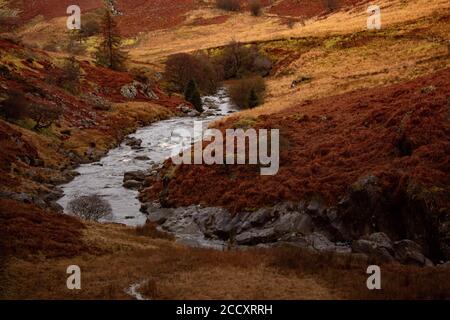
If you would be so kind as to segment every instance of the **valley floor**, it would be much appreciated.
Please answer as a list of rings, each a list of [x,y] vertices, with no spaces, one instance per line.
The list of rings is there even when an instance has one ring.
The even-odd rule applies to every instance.
[[[133,64],[162,70],[164,59],[170,54],[204,49],[215,50],[231,41],[230,29],[237,33],[237,40],[255,44],[275,61],[274,68],[267,80],[268,88],[265,105],[244,111],[216,123],[217,128],[232,126],[281,128],[282,165],[278,176],[262,178],[251,168],[235,167],[224,173],[216,166],[174,167],[168,162],[164,168],[172,173],[168,190],[169,200],[173,206],[197,204],[225,206],[233,212],[252,210],[284,200],[309,199],[319,194],[327,204],[336,204],[360,177],[375,173],[389,205],[384,214],[402,212],[402,220],[395,221],[399,229],[425,225],[411,218],[416,210],[442,222],[425,232],[442,246],[440,254],[450,249],[449,190],[450,184],[450,63],[448,47],[450,19],[447,0],[413,0],[409,1],[382,1],[386,29],[371,33],[364,30],[366,14],[363,6],[317,19],[312,18],[290,30],[271,14],[256,18],[243,14],[217,19],[217,10],[195,11],[185,23],[169,29],[153,31],[136,37],[129,49]],[[57,54],[28,49],[6,40],[1,40],[0,94],[13,90],[32,91],[28,96],[33,101],[64,104],[64,116],[60,125],[38,134],[28,123],[13,123],[0,120],[0,194],[0,299],[132,299],[128,289],[137,283],[139,293],[146,299],[450,299],[450,267],[423,267],[380,262],[363,255],[317,252],[295,247],[258,248],[221,251],[188,247],[178,243],[169,235],[156,230],[152,223],[138,229],[116,224],[99,224],[60,214],[50,204],[62,194],[55,191],[57,185],[71,178],[69,172],[78,163],[97,159],[139,125],[170,117],[184,100],[167,96],[158,88],[154,88],[160,99],[154,102],[140,91],[135,101],[129,101],[120,94],[121,87],[134,81],[127,73],[114,73],[95,67],[87,60],[81,64],[87,78],[82,89],[112,101],[110,110],[97,110],[85,95],[79,99],[48,82],[45,77],[59,72]],[[25,42],[46,39],[48,30],[65,21],[59,17],[56,21],[41,20],[35,28],[19,30]],[[367,265],[381,264],[383,290],[367,290]],[[82,290],[67,290],[68,265],[79,265],[82,273]],[[165,187],[160,181],[142,193],[146,200],[155,199]],[[191,24],[204,14],[218,23]],[[367,209],[367,203],[363,202],[359,210]],[[31,194],[35,199],[24,197],[22,193]]]
[[[137,229],[111,224],[81,223],[70,217],[57,216],[46,222],[31,204],[7,210],[11,203],[0,201],[0,209],[18,214],[30,211],[32,215],[17,217],[14,224],[8,224],[8,228],[16,229],[19,233],[9,239],[12,249],[18,254],[3,264],[0,279],[0,299],[133,299],[128,290],[133,284],[140,284],[138,291],[145,299],[436,299],[449,298],[449,269],[430,267],[423,268],[393,264],[382,265],[382,291],[371,291],[366,288],[367,265],[373,262],[354,255],[320,254],[298,248],[251,249],[243,251],[234,250],[224,251],[191,248],[178,244],[165,234],[156,231],[151,227]],[[66,286],[67,275],[66,270],[69,265],[77,265],[81,268],[82,290],[68,290]],[[40,230],[26,229],[39,221]],[[46,231],[52,235],[49,240]]]

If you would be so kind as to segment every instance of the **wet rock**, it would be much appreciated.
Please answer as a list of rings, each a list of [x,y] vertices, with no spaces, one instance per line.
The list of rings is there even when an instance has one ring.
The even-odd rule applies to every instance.
[[[407,239],[399,241],[394,243],[395,254],[395,258],[400,262],[404,264],[410,264],[422,266],[431,266],[434,264],[430,260],[426,258],[422,252],[422,247],[415,242]]]
[[[147,156],[138,156],[134,158],[135,160],[142,161],[147,161],[151,159]]]
[[[203,117],[207,117],[216,115],[216,112],[213,110],[209,110],[202,113],[202,115]]]
[[[393,243],[389,237],[384,233],[380,232],[376,232],[378,233],[374,233],[368,236],[367,239],[368,240],[375,243],[377,246],[385,248],[389,251],[388,252],[392,253],[394,252]]]
[[[230,234],[234,228],[234,224],[232,218],[230,214],[226,209],[220,208],[208,207],[210,208],[202,208],[198,210],[194,217],[194,220],[206,236],[211,238],[215,238],[217,237],[221,239],[226,240],[229,238]]]
[[[304,237],[309,247],[318,251],[327,251],[346,252],[350,252],[351,250],[348,246],[338,245],[328,239],[328,237],[322,233],[316,232],[313,233]]]
[[[147,174],[145,171],[141,171],[138,170],[134,171],[130,171],[125,173],[124,175],[123,182],[126,182],[130,180],[137,181],[138,181],[141,183],[143,182]]]
[[[369,256],[372,256],[385,262],[391,262],[395,260],[392,254],[393,253],[391,241],[385,235],[380,233],[380,234],[373,236],[369,236],[368,239],[360,239],[352,242],[352,251],[355,253],[360,253],[365,254]]]
[[[274,224],[275,231],[281,234],[294,233],[298,234],[299,233],[304,235],[312,232],[314,228],[312,218],[308,215],[304,213],[300,212],[291,212],[287,213],[281,214],[279,218]]]
[[[266,229],[252,229],[239,234],[235,238],[235,242],[239,245],[255,245],[260,243],[264,243],[273,242],[277,239],[277,234],[274,228],[268,228]]]
[[[192,110],[190,111],[186,114],[188,117],[196,117],[200,115],[201,113],[195,110]]]
[[[246,219],[242,221],[242,223],[238,226],[237,231],[238,232],[252,228],[264,225],[265,224],[273,218],[274,214],[274,210],[271,208],[261,208],[255,212],[251,213],[246,216]]]
[[[154,211],[150,211],[148,214],[148,216],[147,220],[154,222],[161,225],[162,224],[164,224],[167,220],[167,219],[173,215],[173,210],[171,209],[165,208],[161,208]]]
[[[175,209],[163,208],[156,202],[148,202],[143,204],[142,205],[140,211],[148,215],[147,221],[148,220],[154,222],[161,225],[165,223],[169,217],[173,215]]]
[[[166,221],[162,224],[162,228],[167,231],[177,234],[195,236],[204,236],[196,222],[194,221],[193,217],[198,211],[198,206],[189,206],[191,207],[181,208],[175,209],[173,214],[168,217]]]
[[[184,104],[180,104],[177,108],[177,109],[185,114],[187,114],[193,110],[188,106]]]
[[[124,140],[125,144],[130,147],[136,149],[141,147],[142,141],[141,139],[138,139],[134,137],[126,137]]]
[[[310,214],[312,216],[323,216],[326,211],[327,207],[323,201],[318,199],[312,199],[306,209],[309,215]]]
[[[137,190],[141,188],[142,184],[142,182],[140,181],[132,180],[128,180],[123,183],[123,187],[128,189]]]

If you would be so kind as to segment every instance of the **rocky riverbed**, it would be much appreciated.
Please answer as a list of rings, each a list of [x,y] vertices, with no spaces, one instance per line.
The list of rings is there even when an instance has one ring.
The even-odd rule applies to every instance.
[[[69,200],[81,195],[97,193],[111,204],[114,213],[103,221],[121,223],[134,226],[143,224],[148,220],[157,223],[160,229],[172,233],[182,242],[190,245],[223,249],[232,247],[245,249],[250,246],[270,247],[288,244],[320,251],[363,255],[385,261],[426,266],[447,261],[434,252],[433,230],[423,227],[429,224],[427,214],[418,210],[411,210],[407,220],[391,212],[380,192],[376,177],[368,175],[358,180],[348,194],[335,206],[328,206],[320,198],[296,202],[282,202],[274,206],[262,208],[252,212],[232,213],[223,208],[214,207],[204,208],[196,205],[178,208],[166,208],[157,201],[149,201],[145,196],[145,189],[150,188],[155,181],[163,178],[160,170],[165,159],[169,157],[172,149],[171,136],[174,129],[184,128],[192,130],[194,120],[205,119],[204,125],[234,111],[225,90],[221,89],[215,96],[204,98],[206,111],[201,115],[188,108],[180,107],[185,116],[162,121],[138,130],[135,134],[128,136],[118,148],[112,150],[97,162],[83,165],[77,169],[78,176],[60,188],[65,195],[57,203],[65,208]],[[441,252],[449,249],[443,246]]]
[[[76,178],[61,186],[62,196],[57,203],[65,209],[69,201],[79,196],[93,194],[97,194],[109,202],[113,211],[111,215],[101,221],[106,222],[112,222],[135,226],[145,223],[147,216],[140,211],[141,204],[138,199],[138,189],[144,176],[128,179],[124,189],[123,178],[126,172],[140,171],[147,172],[150,167],[161,164],[164,160],[170,157],[172,149],[176,147],[171,141],[173,131],[177,129],[187,129],[192,131],[194,121],[203,121],[204,126],[221,117],[235,111],[234,106],[230,103],[226,90],[222,88],[215,95],[203,97],[205,111],[201,114],[184,105],[178,107],[183,116],[157,122],[139,129],[133,134],[128,136],[118,147],[111,150],[104,156],[96,162],[81,165],[76,170]]]

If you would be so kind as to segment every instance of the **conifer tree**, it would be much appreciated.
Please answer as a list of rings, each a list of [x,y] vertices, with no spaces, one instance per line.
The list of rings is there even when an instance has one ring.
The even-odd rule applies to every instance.
[[[249,108],[253,108],[259,105],[259,99],[256,93],[256,92],[255,88],[252,88],[250,92],[248,103]]]
[[[195,80],[191,79],[188,84],[185,91],[185,99],[191,103],[195,108],[198,112],[203,112],[203,109],[201,97],[198,88],[197,84]]]
[[[101,33],[102,39],[98,47],[95,55],[96,61],[98,64],[114,70],[122,70],[127,56],[125,52],[120,49],[122,40],[117,28],[117,24],[112,14],[109,9],[106,9],[101,23],[101,27],[102,31]]]

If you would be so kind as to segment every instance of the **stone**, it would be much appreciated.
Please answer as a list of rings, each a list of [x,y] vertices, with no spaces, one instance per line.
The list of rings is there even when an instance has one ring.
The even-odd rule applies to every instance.
[[[132,180],[128,180],[123,183],[123,187],[128,189],[137,190],[142,186],[142,182],[140,181]]]
[[[124,175],[123,182],[125,182],[129,180],[139,181],[140,182],[144,181],[144,180],[146,176],[146,172],[137,170],[135,171],[130,171],[125,173]]]
[[[305,235],[305,239],[309,246],[309,247],[318,251],[335,251],[336,247],[336,245],[332,242],[323,234],[318,232],[315,232],[311,234],[306,236]]]
[[[312,216],[321,216],[325,214],[327,208],[323,201],[322,201],[318,199],[312,199],[309,204],[306,208],[307,213],[311,215]]]
[[[138,92],[136,87],[134,85],[130,84],[131,85],[126,85],[122,86],[120,91],[122,96],[128,99],[135,99],[137,95]]]
[[[431,261],[425,257],[422,251],[422,247],[418,244],[411,240],[406,239],[398,241],[394,242],[395,257],[398,261],[404,264],[410,264],[422,266],[428,266],[433,265]]]
[[[199,112],[195,110],[190,110],[186,115],[189,117],[196,117],[200,115],[200,112]]]
[[[238,229],[237,231],[239,232],[254,227],[261,226],[267,223],[271,218],[273,213],[273,209],[271,208],[262,208],[254,212],[249,214]]]
[[[124,140],[125,144],[133,148],[139,148],[141,145],[143,140],[132,137],[126,137]]]
[[[193,216],[197,214],[199,208],[196,206],[189,206],[191,207],[179,208],[173,210],[173,214],[169,216],[166,220],[162,225],[162,228],[167,231],[178,234],[197,236],[199,235],[203,235],[200,228],[194,220]]]
[[[159,208],[159,209],[152,211],[151,210],[148,214],[148,218],[147,219],[152,222],[154,222],[161,225],[162,224],[164,224],[167,220],[167,219],[173,215],[173,211],[172,209],[164,208]]]
[[[277,239],[277,235],[274,228],[268,228],[264,229],[252,229],[239,234],[235,238],[235,242],[239,245],[253,245],[261,243],[273,242]]]
[[[367,240],[374,242],[377,246],[385,248],[389,251],[388,252],[392,253],[394,252],[393,243],[390,239],[385,233],[381,232],[377,232],[372,234],[367,237]]]
[[[276,231],[280,234],[293,233],[291,232],[299,233],[305,235],[311,233],[313,230],[313,225],[312,218],[308,215],[304,213],[298,212],[287,212],[283,213],[280,213],[280,217],[274,223],[274,227]]]
[[[151,159],[147,156],[138,156],[134,158],[135,160],[142,161],[147,161]]]
[[[360,239],[352,242],[352,253],[360,253],[377,258],[384,262],[391,262],[395,260],[387,248],[380,246],[376,243],[372,241],[363,239]]]
[[[450,261],[446,261],[448,262],[442,263],[437,265],[438,268],[446,269],[450,269]]]
[[[226,240],[229,238],[234,226],[232,223],[232,218],[230,214],[227,210],[222,208],[209,207],[207,208],[200,208],[197,213],[193,216],[194,220],[199,226],[203,233],[208,237],[218,237],[221,239]]]

